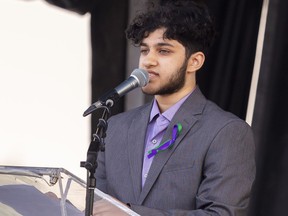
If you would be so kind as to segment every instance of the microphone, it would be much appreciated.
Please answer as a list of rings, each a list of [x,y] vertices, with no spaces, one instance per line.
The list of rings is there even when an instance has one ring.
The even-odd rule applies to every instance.
[[[142,69],[135,69],[131,74],[128,79],[127,79],[123,82],[113,89],[107,92],[102,96],[100,97],[98,101],[94,103],[85,111],[83,115],[84,117],[88,115],[94,111],[98,108],[104,105],[108,105],[111,107],[113,106],[115,101],[116,101],[122,96],[133,90],[138,87],[143,87],[147,85],[149,81],[149,77],[148,72]]]

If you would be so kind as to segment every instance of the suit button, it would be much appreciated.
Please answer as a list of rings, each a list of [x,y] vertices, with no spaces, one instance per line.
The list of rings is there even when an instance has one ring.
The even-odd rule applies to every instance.
[[[154,138],[152,141],[153,144],[156,144],[157,142],[156,138],[155,140]]]

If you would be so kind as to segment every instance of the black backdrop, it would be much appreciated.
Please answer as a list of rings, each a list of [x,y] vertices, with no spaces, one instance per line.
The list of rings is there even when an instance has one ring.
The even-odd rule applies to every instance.
[[[288,7],[288,0],[270,0],[267,23],[260,74],[252,126],[258,146],[258,154],[257,158],[258,166],[258,173],[256,179],[255,190],[251,204],[251,216],[288,216],[288,123],[288,117],[287,113],[288,107],[287,87],[288,79],[288,57],[287,53],[288,47],[287,37],[288,29],[288,15],[287,11]]]
[[[258,28],[260,19],[262,4],[262,0],[239,0],[205,0],[206,3],[210,9],[212,15],[215,19],[218,35],[216,39],[202,71],[199,71],[198,76],[198,83],[204,94],[210,99],[215,102],[224,109],[232,112],[240,117],[240,118],[245,119],[251,80],[253,70],[255,53],[258,33]]]
[[[288,118],[287,114],[288,106],[286,86],[288,82],[288,63],[287,54],[288,46],[287,42],[288,0],[270,0],[269,9],[259,83],[252,126],[257,146],[257,175],[251,203],[251,216],[277,216],[288,215],[288,169]],[[198,83],[205,95],[226,110],[233,112],[241,118],[245,118],[251,80],[262,5],[262,0],[202,0],[206,2],[216,21],[219,35],[207,59],[205,67],[198,73]],[[62,7],[83,14],[87,12],[91,13],[92,70],[91,87],[92,95],[91,102],[95,102],[104,91],[112,88],[124,80],[126,73],[126,43],[123,32],[127,24],[129,0],[109,0],[105,1],[91,0],[45,0]],[[123,99],[115,105],[114,114],[124,110]],[[92,131],[94,131],[97,114],[92,117]]]

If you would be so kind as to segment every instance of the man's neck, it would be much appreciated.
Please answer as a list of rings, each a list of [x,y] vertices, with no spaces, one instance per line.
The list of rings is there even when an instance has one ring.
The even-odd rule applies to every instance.
[[[169,109],[169,108],[175,104],[184,97],[189,94],[194,90],[194,88],[192,89],[188,89],[185,91],[177,92],[172,94],[166,95],[155,95],[155,99],[156,99],[160,112],[162,113]]]

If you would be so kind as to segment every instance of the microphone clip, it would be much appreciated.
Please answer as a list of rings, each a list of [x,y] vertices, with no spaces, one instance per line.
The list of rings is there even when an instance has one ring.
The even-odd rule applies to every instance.
[[[102,96],[100,97],[98,101],[91,105],[83,114],[84,118],[85,117],[93,112],[99,108],[104,108],[102,107],[108,106],[109,108],[113,107],[114,103],[120,99],[119,95],[116,91],[115,89],[114,89],[107,92]]]

